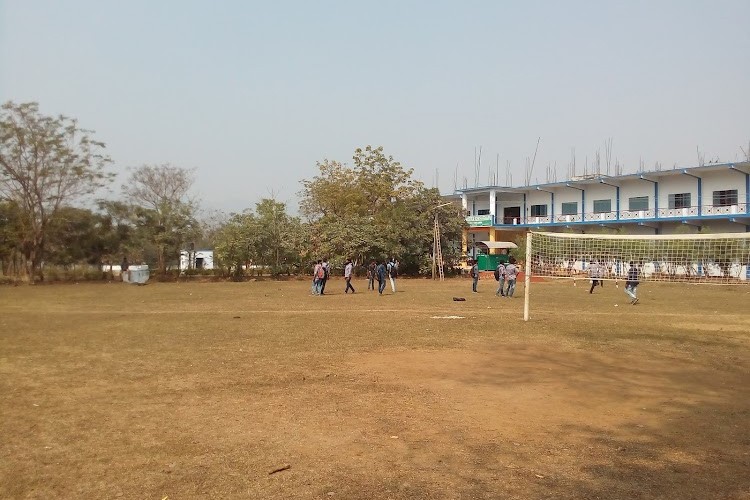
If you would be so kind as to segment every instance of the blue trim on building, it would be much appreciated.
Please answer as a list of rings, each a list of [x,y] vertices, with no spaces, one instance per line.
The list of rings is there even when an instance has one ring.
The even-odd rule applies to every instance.
[[[717,215],[685,216],[662,218],[646,218],[599,220],[594,220],[563,222],[530,223],[508,224],[493,225],[494,229],[513,228],[544,227],[596,226],[600,226],[609,224],[634,225],[644,225],[657,222],[665,223],[669,222],[687,224],[693,222],[723,220],[731,222],[736,219],[738,214],[719,214]],[[750,233],[750,224],[747,229]]]

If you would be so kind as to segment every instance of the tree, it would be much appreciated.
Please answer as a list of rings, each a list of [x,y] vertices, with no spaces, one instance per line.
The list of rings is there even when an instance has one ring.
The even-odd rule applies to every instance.
[[[111,160],[103,154],[105,144],[92,139],[93,132],[79,128],[77,120],[63,116],[51,117],[40,114],[37,103],[20,103],[6,102],[0,110],[0,196],[17,204],[21,214],[21,234],[26,273],[32,283],[38,277],[43,280],[42,263],[44,258],[47,233],[50,222],[62,207],[81,197],[92,193],[112,179],[113,175],[104,170]]]
[[[21,220],[21,212],[16,203],[9,201],[0,201],[0,263],[2,274],[7,276],[12,275],[17,276],[21,254],[22,229]]]
[[[429,258],[432,247],[435,211],[437,209],[445,242],[459,240],[464,221],[463,216],[456,207],[437,207],[445,202],[436,189],[426,189],[421,182],[412,178],[413,170],[405,168],[391,156],[385,156],[382,147],[368,147],[355,149],[353,167],[327,160],[318,163],[319,174],[311,180],[302,180],[301,211],[309,223],[311,252],[318,256],[330,256],[334,262],[352,258],[356,263],[368,258],[381,258],[391,255],[400,258],[403,271],[412,272],[420,269]],[[459,257],[459,246],[444,244],[444,256],[448,262]]]
[[[250,210],[240,214],[232,214],[229,219],[215,235],[215,245],[214,249],[216,262],[237,280],[241,280],[244,274],[244,267],[255,259],[255,255],[257,236],[257,226],[254,214]]]
[[[299,254],[299,247],[293,246],[293,234],[300,222],[298,219],[288,216],[285,203],[279,202],[272,198],[265,198],[256,204],[255,216],[256,228],[256,255],[262,264],[271,266],[272,274],[279,274],[284,267],[288,273],[289,264],[296,261]]]
[[[167,258],[178,259],[181,246],[187,241],[197,239],[201,227],[195,218],[197,203],[189,194],[194,180],[192,171],[166,164],[160,165],[144,165],[134,170],[129,179],[122,187],[123,194],[130,203],[135,206],[135,214],[138,230],[147,242],[154,246],[158,271],[161,275],[166,274]]]

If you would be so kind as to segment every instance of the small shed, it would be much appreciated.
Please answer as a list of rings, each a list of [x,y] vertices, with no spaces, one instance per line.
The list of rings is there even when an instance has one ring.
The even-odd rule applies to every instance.
[[[512,242],[494,241],[481,241],[476,243],[481,252],[477,257],[477,265],[480,271],[488,271],[493,270],[501,263],[507,263],[509,259],[509,250],[512,249],[518,248],[516,244]],[[499,253],[492,253],[492,250],[499,250]]]
[[[182,272],[191,269],[197,269],[210,270],[214,269],[214,250],[196,250],[194,251],[181,251],[180,256],[180,271]]]

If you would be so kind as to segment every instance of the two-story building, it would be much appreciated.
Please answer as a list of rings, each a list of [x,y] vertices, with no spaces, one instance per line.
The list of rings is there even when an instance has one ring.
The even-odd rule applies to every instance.
[[[519,187],[491,186],[459,189],[450,197],[459,201],[467,214],[468,228],[464,230],[463,247],[465,253],[470,256],[477,255],[476,241],[511,241],[528,230],[551,231],[575,231],[583,233],[599,232],[604,228],[611,228],[627,234],[669,234],[706,228],[714,233],[750,231],[750,162],[736,162],[614,176],[594,175],[579,177],[567,181]]]

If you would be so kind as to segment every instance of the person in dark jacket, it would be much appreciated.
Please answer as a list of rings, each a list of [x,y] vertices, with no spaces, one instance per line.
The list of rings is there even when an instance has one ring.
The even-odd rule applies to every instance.
[[[639,271],[637,267],[632,260],[629,264],[630,266],[628,271],[626,284],[624,292],[631,297],[631,304],[633,305],[637,304],[639,300],[637,297],[637,288],[639,284]]]
[[[376,278],[376,274],[377,264],[375,260],[372,260],[369,265],[367,270],[368,284],[368,290],[374,291],[375,287],[374,282]]]
[[[473,264],[470,271],[473,282],[472,285],[472,292],[474,293],[478,293],[477,287],[479,278],[479,273],[477,260],[473,260]]]
[[[386,285],[386,275],[387,273],[385,264],[383,262],[379,262],[376,268],[376,276],[378,283],[378,289],[379,295],[382,295],[384,289]]]

